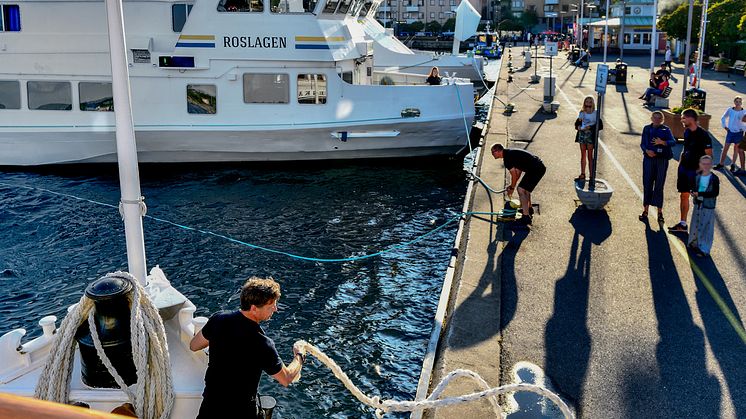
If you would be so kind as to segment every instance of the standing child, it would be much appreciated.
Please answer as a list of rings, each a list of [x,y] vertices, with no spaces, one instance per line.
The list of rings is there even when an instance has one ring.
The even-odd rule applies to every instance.
[[[734,98],[734,106],[727,109],[721,119],[721,125],[726,131],[726,140],[720,158],[719,163],[713,168],[717,169],[723,169],[729,147],[733,144],[733,155],[730,168],[734,175],[737,171],[736,162],[740,156],[740,166],[742,171],[745,167],[744,163],[745,155],[744,151],[740,148],[739,144],[744,138],[744,133],[746,126],[742,121],[746,115],[746,111],[742,106],[742,99],[739,95]]]
[[[577,131],[575,142],[579,143],[581,155],[581,172],[579,176],[576,180],[586,180],[586,164],[588,167],[588,171],[592,173],[593,169],[593,160],[592,160],[594,145],[594,133],[597,122],[597,112],[595,109],[595,102],[593,96],[588,96],[584,99],[582,108],[575,123],[575,127]],[[598,129],[602,129],[601,124]]]
[[[705,155],[699,159],[699,170],[697,174],[694,189],[691,193],[694,207],[692,215],[688,245],[698,256],[703,257],[708,256],[711,250],[714,236],[714,222],[716,199],[719,193],[719,180],[717,176],[711,172],[713,160],[711,156]]]

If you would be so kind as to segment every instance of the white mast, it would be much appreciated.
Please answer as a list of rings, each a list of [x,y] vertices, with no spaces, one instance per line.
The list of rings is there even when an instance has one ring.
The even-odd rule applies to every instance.
[[[652,33],[651,45],[650,68],[651,73],[655,72],[655,54],[657,47],[657,15],[658,1],[654,0],[653,10]]]
[[[146,265],[142,218],[145,209],[140,187],[136,146],[131,104],[129,79],[122,6],[121,0],[106,0],[106,7],[108,26],[114,107],[116,126],[116,139],[121,195],[120,207],[124,219],[128,264],[129,272],[144,285],[146,280]]]
[[[605,14],[604,37],[604,41],[603,60],[604,64],[607,64],[608,36],[608,23],[611,16],[610,15],[609,4],[609,0],[606,0],[605,9]]]
[[[709,0],[704,0],[702,6],[702,16],[700,32],[700,36],[698,48],[697,66],[696,79],[696,88],[699,89],[700,88],[702,69],[702,65],[706,32],[707,27],[708,13]]]

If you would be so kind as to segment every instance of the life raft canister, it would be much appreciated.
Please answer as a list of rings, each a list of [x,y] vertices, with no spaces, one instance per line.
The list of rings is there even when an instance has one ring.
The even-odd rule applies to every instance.
[[[86,296],[94,301],[94,321],[98,335],[105,353],[118,373],[127,385],[131,385],[137,381],[136,370],[133,359],[130,334],[130,308],[128,296],[132,293],[132,285],[126,278],[113,276],[101,278],[88,285],[85,291]],[[78,329],[75,336],[80,349],[82,381],[88,386],[98,388],[120,388],[102,362],[98,355],[86,320]]]

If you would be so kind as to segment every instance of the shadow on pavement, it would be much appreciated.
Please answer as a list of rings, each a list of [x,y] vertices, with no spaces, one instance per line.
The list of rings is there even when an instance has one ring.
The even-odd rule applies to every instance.
[[[665,230],[655,231],[646,223],[645,233],[648,252],[648,261],[654,309],[658,322],[659,343],[655,352],[658,366],[658,382],[653,387],[659,392],[652,399],[639,388],[647,387],[649,378],[631,384],[628,389],[629,417],[638,417],[654,410],[657,417],[673,418],[694,417],[719,417],[721,395],[718,380],[707,370],[705,354],[705,341],[703,331],[696,325],[671,253],[670,245]],[[639,403],[647,397],[646,403]]]
[[[743,322],[738,313],[725,281],[712,258],[697,258],[693,255],[692,266],[697,288],[696,297],[697,305],[703,322],[705,334],[725,378],[734,408],[734,417],[746,417],[746,345],[726,318],[723,312],[700,278],[694,270],[694,265],[702,272],[722,301],[735,316],[735,320],[743,327]],[[737,253],[734,257],[740,257]]]
[[[466,319],[461,322],[470,326],[465,328],[454,328],[451,333],[450,346],[454,348],[464,348],[473,346],[492,338],[500,332],[500,325],[498,321],[490,321],[489,317],[493,311],[496,318],[499,313],[501,291],[500,286],[500,273],[499,268],[503,254],[497,256],[498,246],[501,241],[497,234],[500,229],[495,229],[496,222],[496,216],[490,216],[489,233],[485,268],[475,288],[453,312],[452,319]],[[496,211],[493,195],[488,192],[489,206],[490,213]],[[481,321],[479,327],[469,322]],[[484,293],[489,288],[489,294]],[[485,219],[479,216],[480,221]]]
[[[546,373],[556,384],[560,391],[574,400],[579,408],[578,414],[583,415],[580,410],[583,388],[591,350],[591,339],[587,324],[587,315],[589,292],[589,283],[591,275],[592,248],[601,244],[611,235],[612,227],[608,214],[604,211],[592,211],[582,208],[577,208],[569,221],[574,227],[574,231],[566,273],[555,284],[553,317],[547,322],[545,335],[546,353]]]
[[[500,257],[501,273],[501,323],[500,328],[503,329],[511,322],[516,312],[518,299],[518,292],[515,274],[515,261],[521,245],[529,233],[529,229],[521,230],[512,230],[506,227],[503,231],[504,236],[503,239],[506,243]]]

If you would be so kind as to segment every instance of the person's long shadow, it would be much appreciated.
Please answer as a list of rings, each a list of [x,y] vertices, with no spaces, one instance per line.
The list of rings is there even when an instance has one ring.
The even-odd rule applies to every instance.
[[[453,328],[451,332],[450,345],[455,348],[471,347],[495,336],[500,332],[500,324],[496,321],[489,321],[489,317],[493,314],[496,319],[499,315],[501,294],[500,285],[501,280],[499,268],[503,254],[497,255],[500,239],[496,232],[501,230],[495,227],[497,223],[497,217],[473,216],[472,222],[476,219],[489,222],[489,234],[485,269],[480,277],[476,287],[453,312],[452,319],[479,319],[484,318],[483,327]],[[488,194],[490,212],[495,212],[495,204],[492,200],[492,195]],[[490,292],[485,294],[488,287]]]
[[[701,329],[694,324],[693,315],[682,286],[681,280],[672,257],[670,246],[665,230],[655,231],[647,223],[645,232],[648,252],[648,262],[654,308],[658,322],[659,341],[656,351],[660,382],[656,385],[652,385],[648,382],[649,376],[641,375],[640,382],[629,383],[630,400],[631,406],[627,407],[631,416],[638,416],[643,412],[650,411],[652,407],[642,398],[635,396],[641,386],[656,389],[656,401],[661,404],[655,407],[656,412],[667,418],[698,417],[719,417],[721,393],[718,381],[708,372],[706,364],[704,335]]]
[[[727,385],[735,412],[733,417],[746,417],[746,345],[726,317],[723,310],[706,288],[702,278],[697,274],[701,273],[720,299],[720,304],[728,308],[735,318],[731,319],[743,327],[743,322],[733,301],[725,281],[711,257],[694,259],[692,263],[693,276],[697,287],[696,298],[697,304],[703,323],[708,342],[717,360]]]
[[[582,393],[591,350],[591,338],[587,324],[587,314],[589,294],[589,282],[591,278],[592,247],[602,244],[611,234],[612,228],[608,214],[604,211],[591,211],[581,207],[576,210],[569,221],[575,229],[572,240],[566,272],[556,283],[554,297],[554,311],[551,319],[547,322],[545,335],[546,355],[546,372],[554,381],[562,393],[576,401],[576,406],[581,406]]]

